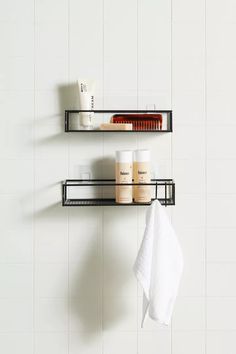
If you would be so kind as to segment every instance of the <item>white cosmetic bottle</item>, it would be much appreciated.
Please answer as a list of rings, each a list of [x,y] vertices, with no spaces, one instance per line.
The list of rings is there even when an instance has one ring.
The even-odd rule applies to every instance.
[[[150,151],[148,150],[136,150],[134,153],[134,162],[133,166],[134,174],[134,183],[142,183],[140,184],[150,183]],[[138,203],[147,203],[151,201],[151,191],[150,186],[140,185],[139,186],[135,185],[134,188],[134,201]]]
[[[90,111],[94,110],[94,92],[95,82],[92,80],[78,80],[77,82],[78,86],[79,98],[80,109],[82,110],[86,110]],[[93,129],[94,119],[94,112],[81,112],[80,115],[80,124],[84,130],[89,130]]]
[[[120,183],[123,184],[128,183],[132,184],[132,172],[133,152],[131,151],[126,150],[122,151],[116,151],[116,183]],[[123,185],[125,186],[119,185],[121,186],[116,186],[116,202],[122,204],[127,204],[132,203],[132,185]]]

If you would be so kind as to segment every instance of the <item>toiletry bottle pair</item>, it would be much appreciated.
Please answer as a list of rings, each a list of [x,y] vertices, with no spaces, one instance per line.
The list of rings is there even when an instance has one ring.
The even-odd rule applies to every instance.
[[[116,187],[116,202],[123,204],[129,204],[133,201],[139,203],[147,203],[151,201],[150,186],[145,186],[145,184],[150,183],[150,154],[149,150],[135,150],[133,159],[133,151],[116,151],[116,183],[122,184],[117,186]],[[134,188],[132,188],[132,182],[134,179]]]

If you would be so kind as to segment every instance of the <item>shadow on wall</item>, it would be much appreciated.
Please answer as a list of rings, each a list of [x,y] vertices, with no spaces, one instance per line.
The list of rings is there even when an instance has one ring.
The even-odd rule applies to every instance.
[[[122,254],[122,247],[116,247],[113,242],[114,238],[113,220],[111,219],[106,224],[105,236],[101,227],[97,228],[91,227],[87,229],[78,228],[78,237],[81,238],[81,244],[82,250],[78,250],[78,262],[71,265],[70,288],[70,294],[71,314],[74,320],[73,330],[84,333],[82,340],[87,341],[98,335],[102,328],[110,328],[124,319],[124,314],[128,312],[128,306],[125,301],[124,297],[119,295],[124,294],[124,289],[129,281],[130,277],[126,270],[129,266],[130,260],[127,256]],[[62,85],[58,87],[58,109],[59,113],[50,118],[50,116],[40,117],[37,128],[43,131],[37,135],[37,145],[47,152],[47,144],[53,145],[57,142],[61,144],[61,140],[64,136],[64,110],[70,108],[74,108],[77,102],[77,89],[75,84],[70,85]],[[68,215],[67,208],[61,208],[61,182],[45,186],[37,191],[37,199],[35,215],[38,221],[46,225],[49,223],[65,223]],[[109,158],[105,159],[96,159],[91,166],[92,178],[114,178],[115,172],[114,163],[114,159]],[[85,218],[89,220],[91,212],[99,219],[100,226],[102,217],[101,208],[75,208],[73,211],[69,210],[70,220],[73,224],[73,217],[77,220]],[[81,178],[78,168],[81,166],[77,166],[74,172],[72,178]],[[45,126],[51,125],[53,127],[44,135]],[[58,134],[55,134],[55,123],[60,129]],[[109,289],[113,289],[112,294],[117,296],[109,296]],[[54,200],[54,204],[48,205],[48,200]],[[114,217],[118,217],[115,212]],[[89,242],[85,239],[89,238]]]
[[[129,307],[123,295],[130,280],[130,274],[126,271],[130,266],[130,259],[122,251],[122,245],[118,248],[113,235],[114,231],[113,220],[106,224],[105,236],[102,230],[93,230],[90,234],[89,230],[79,231],[77,236],[85,239],[89,234],[89,240],[87,249],[83,250],[82,259],[78,261],[70,281],[71,295],[71,308],[72,314],[76,328],[72,329],[78,331],[85,342],[97,336],[102,329],[110,329],[124,319],[125,315],[129,312]],[[86,211],[78,209],[77,216],[78,218],[82,217]],[[89,209],[86,209],[89,214]]]
[[[36,111],[37,118],[35,122],[36,126],[36,142],[38,146],[45,146],[45,143],[52,144],[60,143],[63,138],[65,138],[64,133],[64,111],[67,109],[72,109],[78,106],[78,97],[76,83],[70,84],[59,85],[57,89],[57,95],[55,99],[55,107],[53,107],[53,114],[48,113],[46,112],[38,115]],[[51,125],[52,129],[48,129]],[[37,101],[36,106],[37,108]]]

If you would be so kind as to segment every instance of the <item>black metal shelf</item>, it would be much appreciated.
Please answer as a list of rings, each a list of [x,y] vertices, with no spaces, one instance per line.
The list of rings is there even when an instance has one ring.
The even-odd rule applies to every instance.
[[[65,110],[65,132],[95,133],[150,133],[167,133],[173,131],[172,110]],[[97,128],[91,129],[90,130],[86,129],[73,129],[71,124],[71,120],[73,120],[73,114],[78,114],[80,113],[84,113],[105,114],[113,114],[117,113],[124,114],[122,113],[131,114],[142,114],[149,113],[158,114],[158,113],[166,115],[165,129],[145,130],[101,130]]]
[[[137,184],[133,183],[127,184],[121,184],[115,183],[115,180],[111,179],[91,179],[87,180],[77,179],[67,179],[62,184],[62,206],[146,206],[151,204],[153,200],[158,199],[162,205],[168,206],[171,205],[175,205],[175,182],[171,179],[152,179],[150,183],[146,184]],[[130,186],[141,185],[150,186],[152,195],[151,203],[138,203],[120,204],[115,202],[115,186],[119,186],[122,185],[126,185]]]

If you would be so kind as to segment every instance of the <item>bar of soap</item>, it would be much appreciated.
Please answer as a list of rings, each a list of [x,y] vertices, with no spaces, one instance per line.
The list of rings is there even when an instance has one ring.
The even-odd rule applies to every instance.
[[[120,130],[124,130],[124,131],[128,130],[132,130],[132,124],[126,123],[104,123],[100,125],[100,130],[115,130],[113,131]]]

